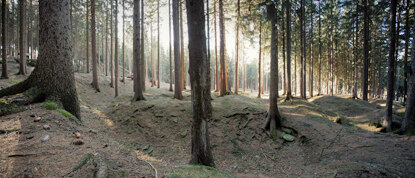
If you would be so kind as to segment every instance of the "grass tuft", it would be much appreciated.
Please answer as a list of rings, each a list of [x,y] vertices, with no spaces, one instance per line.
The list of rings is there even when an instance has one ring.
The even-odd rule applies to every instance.
[[[67,118],[71,121],[74,121],[74,116],[70,113],[67,111],[63,109],[58,109],[57,111],[63,115],[63,116]]]
[[[49,110],[56,110],[58,108],[58,104],[54,102],[50,101],[45,102],[42,106],[46,109]]]

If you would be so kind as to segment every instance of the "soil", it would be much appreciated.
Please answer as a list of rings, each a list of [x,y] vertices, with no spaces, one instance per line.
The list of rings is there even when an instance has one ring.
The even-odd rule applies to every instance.
[[[201,166],[189,165],[190,156],[191,102],[189,89],[183,92],[184,100],[173,99],[173,92],[168,91],[169,83],[162,83],[161,88],[150,87],[150,82],[146,81],[145,101],[131,102],[133,95],[132,79],[126,79],[125,83],[119,83],[119,96],[114,98],[114,89],[110,87],[110,76],[99,76],[100,92],[95,92],[91,86],[92,74],[75,73],[78,94],[80,98],[82,123],[71,121],[56,110],[48,110],[43,107],[43,103],[32,104],[25,111],[0,117],[0,129],[8,132],[0,134],[0,177],[91,177],[98,168],[101,158],[108,167],[108,177],[154,177],[157,170],[157,176],[176,177],[364,177],[415,177],[415,155],[415,138],[410,136],[379,132],[378,124],[382,122],[385,108],[383,100],[362,101],[343,95],[313,97],[306,100],[295,98],[291,101],[283,102],[279,100],[279,109],[282,115],[285,132],[290,132],[296,138],[292,143],[279,138],[272,138],[262,129],[265,122],[268,104],[267,93],[261,98],[256,98],[256,93],[244,92],[240,91],[241,95],[218,97],[218,93],[212,92],[213,115],[209,123],[210,139],[216,166],[215,168]],[[0,80],[0,87],[6,87],[23,80],[25,76],[16,76],[18,64],[9,61],[10,79]],[[395,103],[394,122],[399,123],[404,109],[399,103]],[[45,135],[49,135],[48,141],[41,141]],[[72,144],[82,139],[83,145]],[[42,118],[39,122],[33,122],[36,117]],[[80,133],[81,138],[74,137],[76,132]],[[50,129],[44,129],[44,125],[48,125]],[[280,130],[277,135],[283,135]]]

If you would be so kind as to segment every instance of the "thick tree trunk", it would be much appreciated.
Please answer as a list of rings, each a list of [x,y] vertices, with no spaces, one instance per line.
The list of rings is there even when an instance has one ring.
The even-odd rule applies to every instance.
[[[43,0],[39,2],[39,39],[43,42],[39,44],[39,59],[34,70],[27,79],[20,83],[0,91],[0,97],[21,93],[29,89],[33,88],[38,91],[37,96],[40,99],[44,99],[59,100],[64,108],[75,116],[80,120],[80,109],[75,84],[75,80],[73,70],[73,65],[71,59],[72,50],[70,28],[70,19],[69,12],[70,6],[69,1],[53,0]]]
[[[169,11],[169,16],[168,14],[169,18],[169,72],[170,76],[169,85],[170,83],[169,91],[173,91],[172,85],[173,81],[172,66],[172,55],[171,50],[172,52],[171,39],[171,14],[172,16],[171,11],[171,0],[169,0],[168,3],[169,9],[168,7]]]
[[[389,42],[389,48],[388,69],[388,84],[387,89],[386,110],[386,117],[383,124],[387,131],[391,131],[392,127],[392,116],[393,110],[392,110],[394,94],[394,72],[395,68],[394,65],[395,61],[396,33],[396,12],[397,0],[392,0],[390,6],[390,21]]]
[[[25,11],[26,11],[25,8],[26,0],[19,0],[19,10],[20,14],[19,18],[20,32],[19,44],[20,50],[20,56],[19,73],[17,74],[24,75],[26,74],[26,39],[26,35],[25,31],[26,27],[25,16],[26,18]]]
[[[7,19],[6,15],[8,11],[6,7],[7,6],[6,1],[7,0],[2,0],[2,73],[1,78],[4,79],[8,79],[7,66],[7,56],[6,52],[7,44],[6,45],[7,39],[5,38],[7,38],[6,34],[7,28],[7,23],[6,19]]]
[[[409,41],[410,33],[409,20],[410,4],[410,0],[407,0],[406,17],[405,15],[406,20],[405,29],[405,42],[404,66],[404,79],[403,98],[403,105],[405,106],[407,101],[407,97],[408,85],[407,86],[408,78],[408,74],[406,69],[408,68],[408,53]],[[414,61],[413,59],[412,61]]]
[[[219,0],[219,23],[220,43],[220,68],[220,96],[223,96],[229,94],[228,90],[227,81],[227,74],[226,59],[225,53],[226,55],[225,48],[225,26],[224,21],[223,4],[223,0]]]
[[[98,83],[98,78],[97,69],[98,71],[97,64],[97,58],[96,41],[95,16],[95,0],[91,0],[91,34],[92,42],[91,40],[92,46],[92,54],[93,72],[93,80],[92,85],[98,93],[100,91]]]
[[[140,28],[140,0],[134,0],[133,23],[133,49],[134,71],[134,101],[144,100],[143,92],[142,87],[142,81],[141,83],[142,77],[142,73],[140,70],[142,65],[143,65],[141,57],[141,39]]]
[[[412,52],[412,58],[411,71],[408,83],[409,84],[408,97],[405,114],[404,119],[402,123],[401,130],[404,132],[414,131],[415,129],[415,61],[415,33],[413,33]],[[413,24],[413,28],[412,26],[413,31],[415,31],[415,24]],[[414,11],[413,18],[414,20],[415,18],[415,13]]]
[[[181,0],[173,0],[173,34],[174,40],[173,38],[174,46],[174,59],[175,67],[174,65],[175,71],[174,70],[175,74],[174,98],[181,100],[183,98],[182,95],[182,74],[181,72],[182,70],[180,54],[180,34],[179,27],[180,29],[179,18],[179,7],[180,9],[179,1]]]
[[[364,3],[364,7],[363,11],[364,15],[364,59],[363,61],[364,65],[363,72],[364,70],[363,79],[363,95],[362,99],[366,101],[368,100],[368,78],[369,58],[369,48],[370,50],[369,43],[369,23],[370,19],[369,14],[369,6],[367,0],[364,0],[363,3]]]
[[[291,16],[290,12],[291,6],[290,0],[286,0],[286,27],[287,45],[287,52],[286,50],[287,56],[287,79],[286,77],[287,85],[286,89],[287,91],[286,96],[286,100],[290,100],[292,98],[291,87],[291,27],[290,29],[291,23],[290,16]]]
[[[270,78],[270,90],[269,103],[269,107],[266,124],[265,125],[265,129],[270,129],[271,137],[276,137],[276,129],[280,128],[281,124],[280,115],[278,109],[278,102],[277,98],[278,88],[278,56],[277,45],[278,47],[277,38],[277,26],[276,28],[277,21],[276,10],[274,4],[272,4],[267,6],[267,15],[271,21],[271,62],[270,71],[271,69]],[[287,2],[287,9],[289,5],[289,1],[287,0]]]
[[[205,26],[204,5],[203,1],[197,0],[186,0],[188,25],[189,47],[189,72],[191,84],[192,104],[193,116],[192,129],[191,152],[192,154],[190,163],[195,164],[200,164],[215,167],[209,141],[209,137],[207,121],[210,119],[212,110],[210,90],[210,63],[206,55],[206,45]]]

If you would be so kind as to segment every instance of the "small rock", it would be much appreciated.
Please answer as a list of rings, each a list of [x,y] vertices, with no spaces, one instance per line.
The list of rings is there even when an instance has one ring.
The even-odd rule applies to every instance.
[[[36,117],[34,120],[34,122],[38,122],[42,119],[40,117]]]
[[[75,132],[74,134],[76,138],[81,138],[81,134],[79,132]]]
[[[35,137],[32,135],[29,136],[28,137],[27,135],[26,140],[29,140]]]
[[[72,142],[72,144],[77,145],[82,145],[85,143],[81,140],[76,140]]]
[[[45,142],[49,140],[49,135],[45,135],[41,140],[43,142]]]
[[[89,130],[90,133],[96,134],[99,133],[95,130],[91,130],[93,129]]]
[[[281,138],[285,140],[286,141],[290,142],[294,141],[295,137],[291,135],[283,133],[281,136]]]
[[[50,130],[50,126],[48,125],[43,125],[43,129],[48,130]]]

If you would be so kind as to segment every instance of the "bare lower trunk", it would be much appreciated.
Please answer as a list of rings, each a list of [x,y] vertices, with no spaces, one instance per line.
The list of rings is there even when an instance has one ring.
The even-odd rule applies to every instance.
[[[25,11],[26,11],[25,8],[26,0],[19,0],[19,8],[20,14],[19,18],[20,18],[19,22],[20,30],[19,28],[20,36],[19,44],[20,50],[20,56],[19,73],[17,74],[24,75],[26,74],[26,39],[26,35],[25,31],[26,27],[25,16],[26,18]]]
[[[287,56],[287,79],[286,77],[287,84],[286,91],[287,89],[286,98],[286,99],[290,100],[292,98],[291,87],[291,28],[290,30],[291,22],[290,18],[291,14],[290,13],[291,5],[289,0],[286,0],[286,27],[287,45],[287,52],[286,50]]]
[[[218,92],[219,90],[219,78],[218,65],[217,44],[217,27],[216,8],[217,0],[215,0],[214,3],[214,28],[215,44],[215,89],[216,87],[215,91]]]
[[[92,42],[91,40],[92,46],[92,54],[93,72],[93,80],[92,84],[96,91],[100,91],[98,83],[98,78],[97,69],[98,71],[97,64],[97,57],[96,52],[97,54],[96,45],[96,38],[95,19],[95,0],[91,0],[91,34]]]
[[[133,23],[133,49],[134,71],[134,101],[144,100],[144,98],[142,90],[142,76],[141,78],[142,72],[138,69],[141,69],[141,65],[143,65],[140,53],[141,53],[141,47],[140,20],[140,0],[134,0]]]
[[[396,24],[396,12],[397,0],[392,0],[390,10],[390,19],[389,44],[389,48],[388,69],[388,84],[387,89],[386,110],[386,117],[383,124],[387,131],[391,131],[392,127],[392,109],[394,94],[394,72],[395,66],[394,68],[395,54],[395,46],[396,38],[395,40],[396,34],[395,28]]]
[[[7,25],[6,16],[6,11],[8,12],[6,8],[7,4],[6,5],[6,0],[2,0],[2,73],[1,78],[6,79],[8,78],[7,67],[7,57],[6,50],[7,46],[6,41],[7,36],[6,35],[7,28],[6,23]]]
[[[182,76],[181,71],[182,71],[181,67],[180,48],[180,44],[179,17],[179,0],[173,0],[173,30],[174,36],[173,34],[174,40],[173,39],[174,45],[174,59],[175,67],[174,65],[175,71],[175,79],[174,94],[174,98],[181,100],[183,98],[182,95]]]
[[[260,19],[259,24],[260,22],[259,27],[259,54],[258,63],[259,61],[258,66],[258,96],[256,97],[260,98],[261,96],[262,84],[261,86],[262,81],[261,78],[262,80],[261,73],[261,52],[262,44],[261,46],[262,42],[261,44],[262,36],[262,22]]]
[[[115,50],[114,54],[115,54],[114,58],[115,68],[115,97],[119,96],[118,95],[118,88],[119,72],[119,68],[118,51],[118,27],[118,0],[115,0],[115,34],[115,45],[114,50]]]
[[[219,0],[219,21],[220,41],[220,96],[223,96],[228,94],[227,77],[227,72],[225,50],[225,29],[223,7],[223,0]]]
[[[169,16],[168,14],[169,18],[169,72],[170,76],[169,85],[170,83],[169,91],[173,91],[172,82],[173,84],[172,63],[172,55],[171,50],[172,52],[171,39],[171,14],[172,16],[171,11],[171,0],[168,1],[169,11]]]
[[[160,9],[159,11],[160,7],[160,0],[158,0],[157,3],[158,8],[157,11],[157,35],[158,33],[157,40],[157,51],[158,49],[157,56],[157,88],[160,88]]]
[[[144,42],[144,17],[145,19],[144,12],[144,0],[141,0],[141,46],[141,59],[142,63],[141,68],[142,76],[141,74],[142,80],[141,78],[142,86],[142,90],[145,91],[146,85],[145,87],[146,75],[146,62],[144,52],[144,47],[145,49]]]
[[[186,0],[188,25],[189,47],[189,72],[191,84],[192,103],[193,113],[192,131],[191,152],[192,154],[190,163],[195,164],[200,164],[214,167],[213,155],[212,155],[210,145],[207,120],[209,120],[212,114],[212,110],[210,90],[210,65],[206,55],[206,45],[205,26],[204,5],[203,1],[195,0]]]

